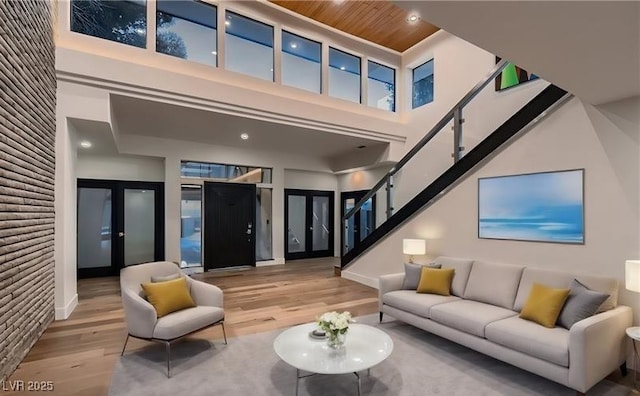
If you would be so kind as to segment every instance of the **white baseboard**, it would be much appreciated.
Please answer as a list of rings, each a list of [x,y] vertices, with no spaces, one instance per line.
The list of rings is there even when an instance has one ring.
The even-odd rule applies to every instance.
[[[368,286],[377,289],[379,288],[379,282],[377,278],[370,277],[363,275],[351,272],[347,270],[348,271],[342,271],[341,274],[342,277]]]
[[[283,258],[277,258],[272,260],[260,261],[256,262],[256,267],[269,266],[276,265],[280,265],[285,264],[285,259]]]
[[[72,299],[63,307],[56,307],[55,310],[55,320],[66,320],[71,314],[76,307],[78,303],[78,297],[77,292]]]

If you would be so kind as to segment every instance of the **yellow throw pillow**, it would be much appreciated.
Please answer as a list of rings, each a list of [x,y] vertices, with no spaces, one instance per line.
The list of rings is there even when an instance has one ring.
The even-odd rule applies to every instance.
[[[534,282],[528,297],[519,316],[521,318],[532,321],[549,328],[553,328],[569,294],[570,289],[559,289],[551,288]]]
[[[454,269],[441,269],[422,267],[420,279],[416,292],[421,293],[430,293],[448,296],[450,295],[450,290],[452,281],[454,274]]]
[[[161,282],[140,284],[148,300],[154,307],[157,313],[157,317],[162,317],[176,311],[196,306],[189,292],[185,278]]]

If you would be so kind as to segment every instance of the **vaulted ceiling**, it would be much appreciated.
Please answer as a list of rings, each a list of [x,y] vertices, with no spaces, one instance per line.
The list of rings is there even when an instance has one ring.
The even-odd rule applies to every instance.
[[[414,22],[409,21],[410,12],[388,1],[359,1],[354,0],[312,1],[269,0],[273,3],[337,29],[402,53],[406,50],[436,32],[439,28],[420,19]]]

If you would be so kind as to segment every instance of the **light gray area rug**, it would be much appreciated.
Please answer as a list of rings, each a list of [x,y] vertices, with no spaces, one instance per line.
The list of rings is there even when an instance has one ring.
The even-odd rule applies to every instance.
[[[116,363],[109,392],[111,396],[138,395],[295,395],[296,369],[280,360],[273,350],[272,342],[281,330],[229,339],[229,344],[192,339],[177,343],[172,348],[172,378],[166,378],[164,346],[158,344],[144,350],[126,354]],[[370,376],[362,375],[363,395],[461,395],[560,395],[575,396],[575,391],[406,324],[394,321],[377,324],[377,314],[358,318],[358,322],[371,324],[387,332],[394,341],[394,351],[388,359],[371,369]],[[354,374],[339,375],[316,375],[300,380],[300,395],[322,396],[333,395],[355,395],[358,386]],[[589,396],[620,396],[629,394],[630,388],[604,380],[591,390]]]

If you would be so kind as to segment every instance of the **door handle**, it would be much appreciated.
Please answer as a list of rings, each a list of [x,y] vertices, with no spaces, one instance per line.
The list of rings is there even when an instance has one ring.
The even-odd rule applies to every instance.
[[[124,237],[125,235],[125,233],[123,232],[119,232],[118,235],[118,237]]]

